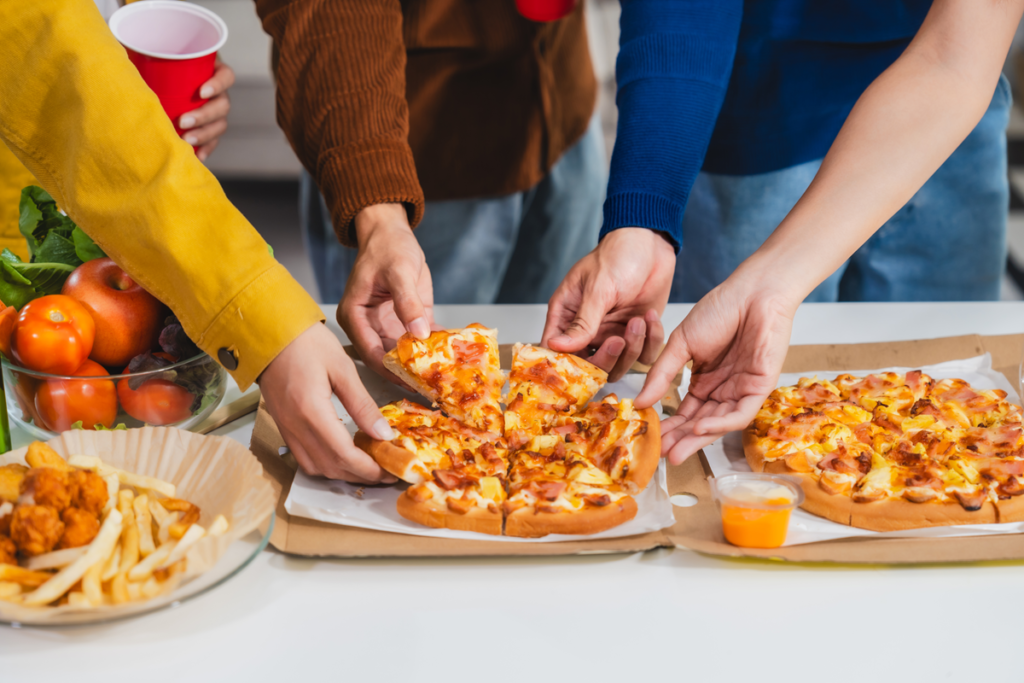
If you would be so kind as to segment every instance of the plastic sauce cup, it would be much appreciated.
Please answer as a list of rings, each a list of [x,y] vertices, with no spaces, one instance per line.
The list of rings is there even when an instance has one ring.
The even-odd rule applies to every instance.
[[[223,20],[210,10],[179,0],[147,0],[126,5],[115,12],[108,21],[111,31],[127,52],[143,79],[155,93],[179,136],[183,133],[178,124],[182,115],[199,107],[208,100],[199,96],[199,88],[214,75],[217,51],[224,45],[229,32]]]
[[[757,473],[742,473],[713,478],[710,482],[713,497],[720,508],[724,535],[728,542],[737,546],[755,548],[777,548],[785,543],[792,510],[804,502],[804,494],[800,486],[785,476]]]
[[[523,17],[536,22],[548,22],[560,19],[572,13],[578,0],[516,0],[516,5],[519,12]]]

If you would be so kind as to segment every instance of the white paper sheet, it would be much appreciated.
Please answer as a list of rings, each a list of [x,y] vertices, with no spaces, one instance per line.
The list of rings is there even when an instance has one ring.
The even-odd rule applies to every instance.
[[[638,507],[638,514],[633,520],[607,531],[585,536],[571,535],[551,535],[537,539],[524,539],[462,531],[429,528],[404,519],[396,512],[396,501],[407,485],[367,487],[313,477],[297,472],[285,505],[289,514],[329,523],[414,535],[473,540],[490,540],[504,542],[553,542],[570,540],[626,537],[670,527],[675,521],[668,491],[665,465],[663,460],[647,489],[634,497]],[[362,368],[360,373],[372,397],[380,404],[404,398],[424,402],[423,398],[406,392]],[[632,374],[615,383],[607,385],[598,395],[598,400],[611,392],[623,397],[635,397],[643,386],[644,376]],[[339,415],[352,434],[357,428],[338,403]]]
[[[884,532],[878,532],[855,528],[829,521],[798,509],[792,515],[786,546],[850,537],[872,536],[877,537],[946,537],[1003,534],[1024,532],[1024,523],[962,525]],[[1017,390],[1002,373],[993,370],[990,353],[977,357],[916,368],[896,367],[868,370],[842,371],[857,376],[889,371],[903,373],[917,368],[936,379],[959,378],[969,382],[975,389],[1001,389],[1007,392],[1009,401],[1021,405]],[[705,448],[704,453],[715,476],[738,472],[749,472],[750,468],[744,457],[740,432],[733,432]],[[777,386],[795,385],[800,378],[816,376],[825,379],[833,379],[840,371],[816,371],[818,372],[787,373],[780,376]]]

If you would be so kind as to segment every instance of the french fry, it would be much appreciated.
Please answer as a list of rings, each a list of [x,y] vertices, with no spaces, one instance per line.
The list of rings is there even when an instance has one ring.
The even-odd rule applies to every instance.
[[[112,474],[103,477],[107,485],[108,495],[108,500],[103,509],[103,515],[110,511],[118,501],[118,496],[120,487],[120,483],[116,475]]]
[[[49,569],[58,569],[70,564],[86,553],[88,546],[79,546],[81,547],[70,548],[53,551],[28,558],[24,564],[25,568],[30,570],[37,571]]]
[[[67,594],[67,605],[73,607],[78,607],[80,608],[93,606],[89,599],[84,592],[74,591]]]
[[[177,512],[171,512],[164,517],[163,522],[159,526],[157,536],[157,542],[163,543],[169,540],[178,540],[182,534],[174,537],[173,530],[178,524],[181,513]]]
[[[35,588],[46,583],[53,575],[49,573],[29,570],[12,564],[0,564],[0,581],[9,582],[13,582],[26,587]]]
[[[102,476],[116,474],[121,484],[132,486],[138,489],[150,489],[165,496],[174,498],[176,488],[173,484],[154,478],[125,471],[103,463],[100,458],[95,456],[75,455],[70,458],[68,462],[74,467],[96,471]]]
[[[45,443],[38,441],[30,443],[26,456],[26,461],[30,467],[49,467],[69,471],[73,468],[58,453]]]
[[[123,517],[119,511],[113,509],[105,519],[96,537],[88,547],[88,551],[76,561],[62,569],[34,591],[25,597],[24,604],[32,606],[46,605],[56,600],[84,576],[88,569],[98,562],[104,562],[113,550],[121,531]]]
[[[197,524],[193,524],[175,546],[166,560],[158,566],[162,568],[172,565],[184,558],[191,547],[202,538],[206,532],[203,527]]]
[[[176,512],[170,512],[159,503],[156,499],[150,498],[148,507],[151,513],[152,517],[158,528],[156,537],[156,541],[161,544],[170,539],[170,527],[178,521],[180,514]]]
[[[129,489],[123,489],[118,492],[117,508],[125,517],[130,510],[131,512],[134,499],[134,493]]]
[[[136,601],[142,599],[141,587],[141,583],[129,582],[127,585],[127,593],[129,601]]]
[[[181,516],[179,520],[170,527],[169,532],[169,537],[177,539],[182,538],[190,526],[199,520],[201,512],[199,507],[188,501],[177,499],[169,498],[159,501],[161,506],[168,510],[179,512]]]
[[[143,598],[148,599],[154,598],[162,592],[160,583],[152,575],[149,579],[142,583],[140,591]]]
[[[217,515],[207,531],[207,535],[216,537],[224,534],[228,530],[229,525],[226,519],[223,515]]]
[[[110,593],[111,599],[114,604],[122,604],[130,601],[129,593],[127,588],[128,584],[126,575],[123,573],[118,573],[111,582],[110,589]]]
[[[178,543],[177,541],[170,541],[163,544],[152,553],[133,567],[128,573],[128,578],[130,582],[139,582],[148,579],[152,573],[154,569],[163,564]]]
[[[119,541],[110,557],[105,564],[101,573],[100,580],[105,583],[112,580],[118,573],[120,566],[122,550],[122,543]]]
[[[103,604],[103,596],[100,579],[105,561],[100,561],[88,568],[82,580],[82,591],[91,606],[99,606]]]
[[[148,508],[148,496],[144,494],[135,498],[133,505],[133,509],[135,516],[135,521],[139,534],[139,552],[142,557],[146,557],[155,550],[154,540],[152,534],[152,523],[151,514]]]
[[[133,518],[131,522],[124,524],[122,534],[122,547],[120,563],[118,571],[119,574],[125,575],[139,562],[139,534]]]
[[[22,588],[21,584],[11,581],[0,582],[0,599],[8,599],[12,597],[20,595]]]
[[[175,563],[154,570],[153,575],[157,581],[164,583],[174,576],[183,573],[187,567],[187,559],[182,559]]]

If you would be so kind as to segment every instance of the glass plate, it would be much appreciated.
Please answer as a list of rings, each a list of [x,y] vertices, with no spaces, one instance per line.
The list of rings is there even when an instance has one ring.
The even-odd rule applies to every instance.
[[[26,627],[41,628],[59,628],[102,624],[140,616],[164,609],[174,608],[215,588],[237,575],[254,560],[267,545],[275,524],[275,516],[272,512],[266,534],[260,537],[257,530],[231,544],[214,567],[184,583],[171,593],[153,599],[116,606],[108,606],[65,612],[59,615],[47,614],[41,610],[39,620],[25,619],[13,620],[4,613],[5,602],[0,601],[0,624],[6,624],[16,628]]]

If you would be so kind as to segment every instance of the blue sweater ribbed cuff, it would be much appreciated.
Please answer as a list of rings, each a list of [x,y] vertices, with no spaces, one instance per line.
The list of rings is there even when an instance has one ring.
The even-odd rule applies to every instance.
[[[626,227],[641,227],[664,232],[669,238],[677,254],[682,244],[682,219],[686,203],[679,204],[664,197],[642,192],[626,192],[609,196],[604,203],[604,221],[600,235],[600,239],[615,229]]]

